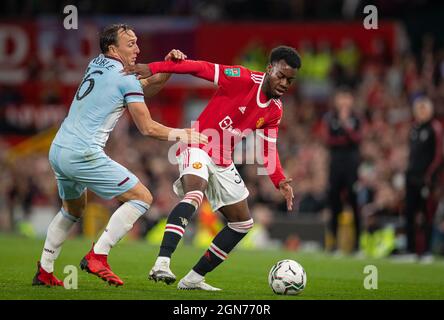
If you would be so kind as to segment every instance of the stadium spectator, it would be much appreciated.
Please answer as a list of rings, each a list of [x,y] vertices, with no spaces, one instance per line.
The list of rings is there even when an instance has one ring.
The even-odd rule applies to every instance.
[[[408,165],[406,173],[405,218],[406,219],[407,251],[410,254],[418,254],[427,260],[431,258],[431,239],[433,227],[433,217],[434,213],[431,209],[431,198],[439,170],[443,162],[443,133],[441,124],[433,118],[433,104],[429,98],[422,97],[415,100],[413,107],[413,113],[415,121],[411,129],[409,136],[409,152]],[[417,226],[418,222],[420,223],[424,239],[424,247],[419,249],[418,242]]]
[[[328,203],[331,213],[331,219],[329,229],[335,241],[337,243],[338,217],[344,209],[343,193],[346,192],[347,203],[352,207],[354,217],[355,239],[354,251],[359,250],[360,224],[360,214],[357,201],[356,186],[358,169],[360,161],[359,146],[362,138],[361,127],[361,121],[353,111],[354,101],[353,93],[348,89],[344,88],[340,88],[335,92],[334,99],[334,109],[326,114],[324,118],[324,127],[323,131],[325,142],[329,149],[330,156],[328,194]],[[332,249],[338,249],[336,243]]]

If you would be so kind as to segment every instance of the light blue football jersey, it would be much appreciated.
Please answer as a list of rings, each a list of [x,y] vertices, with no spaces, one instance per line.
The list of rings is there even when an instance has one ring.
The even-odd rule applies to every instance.
[[[103,150],[111,132],[124,111],[127,104],[133,102],[144,102],[143,90],[139,80],[133,75],[125,75],[120,72],[123,68],[122,62],[116,59],[101,54],[89,63],[84,76],[74,97],[68,114],[56,135],[53,144],[79,152],[91,152],[95,150],[99,151]]]

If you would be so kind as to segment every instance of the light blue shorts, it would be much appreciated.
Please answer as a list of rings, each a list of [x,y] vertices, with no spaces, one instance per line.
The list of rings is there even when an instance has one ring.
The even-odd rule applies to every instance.
[[[80,153],[53,144],[50,149],[49,154],[49,161],[56,176],[59,194],[62,200],[77,199],[83,194],[86,188],[103,198],[110,199],[122,194],[134,187],[139,180],[136,176],[123,166],[111,159],[102,151],[96,151],[88,153]]]

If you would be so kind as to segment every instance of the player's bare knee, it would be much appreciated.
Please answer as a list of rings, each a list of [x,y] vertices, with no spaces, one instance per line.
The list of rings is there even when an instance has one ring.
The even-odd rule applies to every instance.
[[[194,191],[199,191],[204,192],[207,187],[208,183],[206,180],[200,177],[193,175],[188,174],[186,175],[185,175],[181,178],[184,191],[186,193]]]
[[[188,203],[194,206],[196,210],[199,208],[202,203],[204,194],[203,193],[202,191],[198,190],[194,190],[186,193],[184,197],[181,201],[181,202],[186,203]]]
[[[63,204],[62,209],[68,214],[76,218],[78,218],[82,217],[86,210],[86,205],[85,201],[75,200],[65,200],[67,201],[63,201]]]
[[[61,209],[60,211],[63,216],[69,220],[73,221],[74,222],[78,222],[79,220],[82,216],[85,210],[81,208],[77,208],[73,209],[74,208],[68,208],[64,205]]]
[[[151,206],[151,205],[153,201],[153,197],[151,193],[147,190],[145,190],[147,191],[142,194],[141,193],[140,199],[137,199],[142,201],[144,202],[150,206]]]
[[[151,193],[144,185],[139,182],[137,185],[128,191],[118,196],[117,199],[122,202],[127,202],[132,200],[136,200],[141,201],[150,206],[151,205],[153,201],[153,197]]]
[[[242,233],[247,233],[253,228],[254,224],[254,222],[252,218],[249,219],[244,221],[236,222],[228,222],[228,227],[237,232]]]
[[[144,184],[139,183],[134,190],[134,193],[129,200],[138,200],[142,201],[148,205],[150,206],[151,205],[153,201],[153,197],[151,193],[148,189],[148,188],[143,185]]]

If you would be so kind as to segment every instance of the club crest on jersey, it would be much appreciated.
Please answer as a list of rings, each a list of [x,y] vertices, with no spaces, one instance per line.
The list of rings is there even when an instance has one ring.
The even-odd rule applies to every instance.
[[[201,169],[202,167],[202,163],[198,162],[194,162],[192,165],[194,169]]]
[[[224,70],[225,75],[229,77],[240,77],[240,68],[228,68]]]
[[[256,128],[261,128],[265,121],[263,117],[262,117],[258,119],[256,123]]]

